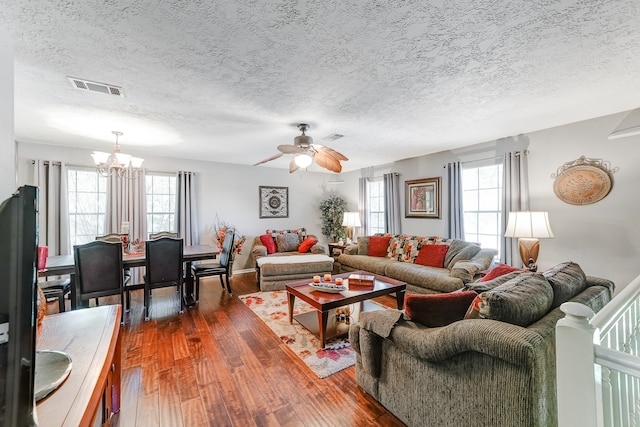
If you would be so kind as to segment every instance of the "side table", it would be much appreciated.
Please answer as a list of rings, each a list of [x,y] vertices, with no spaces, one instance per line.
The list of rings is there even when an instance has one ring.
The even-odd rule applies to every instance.
[[[341,273],[341,266],[338,260],[339,255],[343,253],[344,249],[348,246],[346,244],[332,243],[328,243],[329,250],[329,254],[334,260],[333,269],[332,274],[337,274]]]

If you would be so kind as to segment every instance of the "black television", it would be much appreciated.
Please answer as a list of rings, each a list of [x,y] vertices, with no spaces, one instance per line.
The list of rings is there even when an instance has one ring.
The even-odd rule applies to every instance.
[[[37,426],[37,419],[35,410],[34,389],[36,330],[37,319],[36,306],[36,271],[38,236],[37,223],[38,197],[38,188],[31,186],[25,186],[20,188],[0,205],[0,426],[7,427]]]

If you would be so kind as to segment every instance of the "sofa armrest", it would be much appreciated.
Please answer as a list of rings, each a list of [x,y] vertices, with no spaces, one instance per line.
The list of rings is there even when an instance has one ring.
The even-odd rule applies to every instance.
[[[465,319],[440,328],[427,328],[409,321],[401,322],[391,332],[390,339],[400,348],[407,353],[419,358],[432,362],[437,362],[449,359],[459,354],[471,351],[488,355],[518,365],[528,365],[531,361],[536,352],[536,348],[541,346],[543,339],[539,334],[526,328],[503,322],[486,319]]]
[[[252,249],[252,254],[255,262],[256,259],[260,257],[267,256],[267,248],[263,245],[254,245]]]
[[[353,255],[358,255],[358,245],[356,244],[351,244],[347,246],[346,246],[344,250],[343,251],[344,254]]]

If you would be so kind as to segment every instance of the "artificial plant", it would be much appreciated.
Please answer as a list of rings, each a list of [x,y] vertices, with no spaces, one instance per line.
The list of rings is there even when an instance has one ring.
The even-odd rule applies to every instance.
[[[331,242],[336,242],[341,240],[345,240],[347,236],[346,227],[342,226],[343,218],[347,205],[346,201],[341,197],[337,195],[332,195],[320,202],[320,207],[322,223],[321,233]]]

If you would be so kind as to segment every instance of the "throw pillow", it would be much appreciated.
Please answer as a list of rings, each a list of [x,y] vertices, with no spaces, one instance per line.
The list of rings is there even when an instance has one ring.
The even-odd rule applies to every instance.
[[[514,271],[497,277],[491,280],[484,282],[479,281],[470,283],[465,283],[463,290],[472,290],[478,293],[480,293],[491,290],[502,284],[507,282],[519,276],[523,271]]]
[[[448,257],[454,249],[450,244],[450,249],[447,254],[444,264],[447,269],[452,269],[458,261],[466,260],[470,260],[482,250],[478,244],[465,242],[468,245],[458,250],[452,257]]]
[[[505,264],[498,264],[489,271],[485,276],[480,279],[480,282],[486,282],[498,277],[514,271],[525,272],[526,270]]]
[[[444,260],[447,253],[449,249],[449,245],[432,244],[430,245],[423,245],[420,250],[414,262],[416,264],[427,266],[437,267],[442,268],[444,267]]]
[[[402,243],[404,236],[400,235],[394,235],[390,237],[390,238],[387,250],[386,256],[391,259],[398,260],[401,255]]]
[[[570,261],[562,263],[544,272],[543,275],[550,283],[554,293],[552,308],[558,307],[563,303],[569,300],[581,292],[586,288],[586,275],[578,264]]]
[[[386,256],[391,236],[369,236],[369,243],[368,254],[369,256],[384,257]]]
[[[357,254],[362,255],[369,255],[369,237],[367,236],[361,236],[357,238]]]
[[[313,246],[319,241],[315,238],[311,237],[307,237],[298,247],[298,252],[303,253],[309,252],[312,246]]]
[[[477,273],[481,270],[476,263],[469,261],[458,261],[455,265],[451,270],[450,277],[459,278],[465,283],[472,282]]]
[[[276,246],[271,234],[265,234],[260,236],[260,240],[263,246],[265,246],[267,250],[267,254],[272,254],[276,252]]]
[[[465,291],[461,292],[436,294],[407,294],[405,300],[405,313],[411,320],[429,327],[438,327],[445,326],[456,321],[463,319],[468,308],[471,303],[477,295],[474,291]]]
[[[402,241],[401,246],[401,254],[399,260],[405,262],[414,263],[415,259],[417,256],[425,238],[413,236]]]
[[[298,247],[300,243],[299,237],[297,233],[285,233],[283,234],[278,234],[276,237],[276,244],[278,252],[286,252],[297,251]]]
[[[469,319],[483,318],[501,321],[525,327],[535,322],[544,316],[549,310],[553,301],[553,291],[550,284],[541,273],[522,273],[517,277],[491,290],[479,294],[473,301],[464,318]]]

